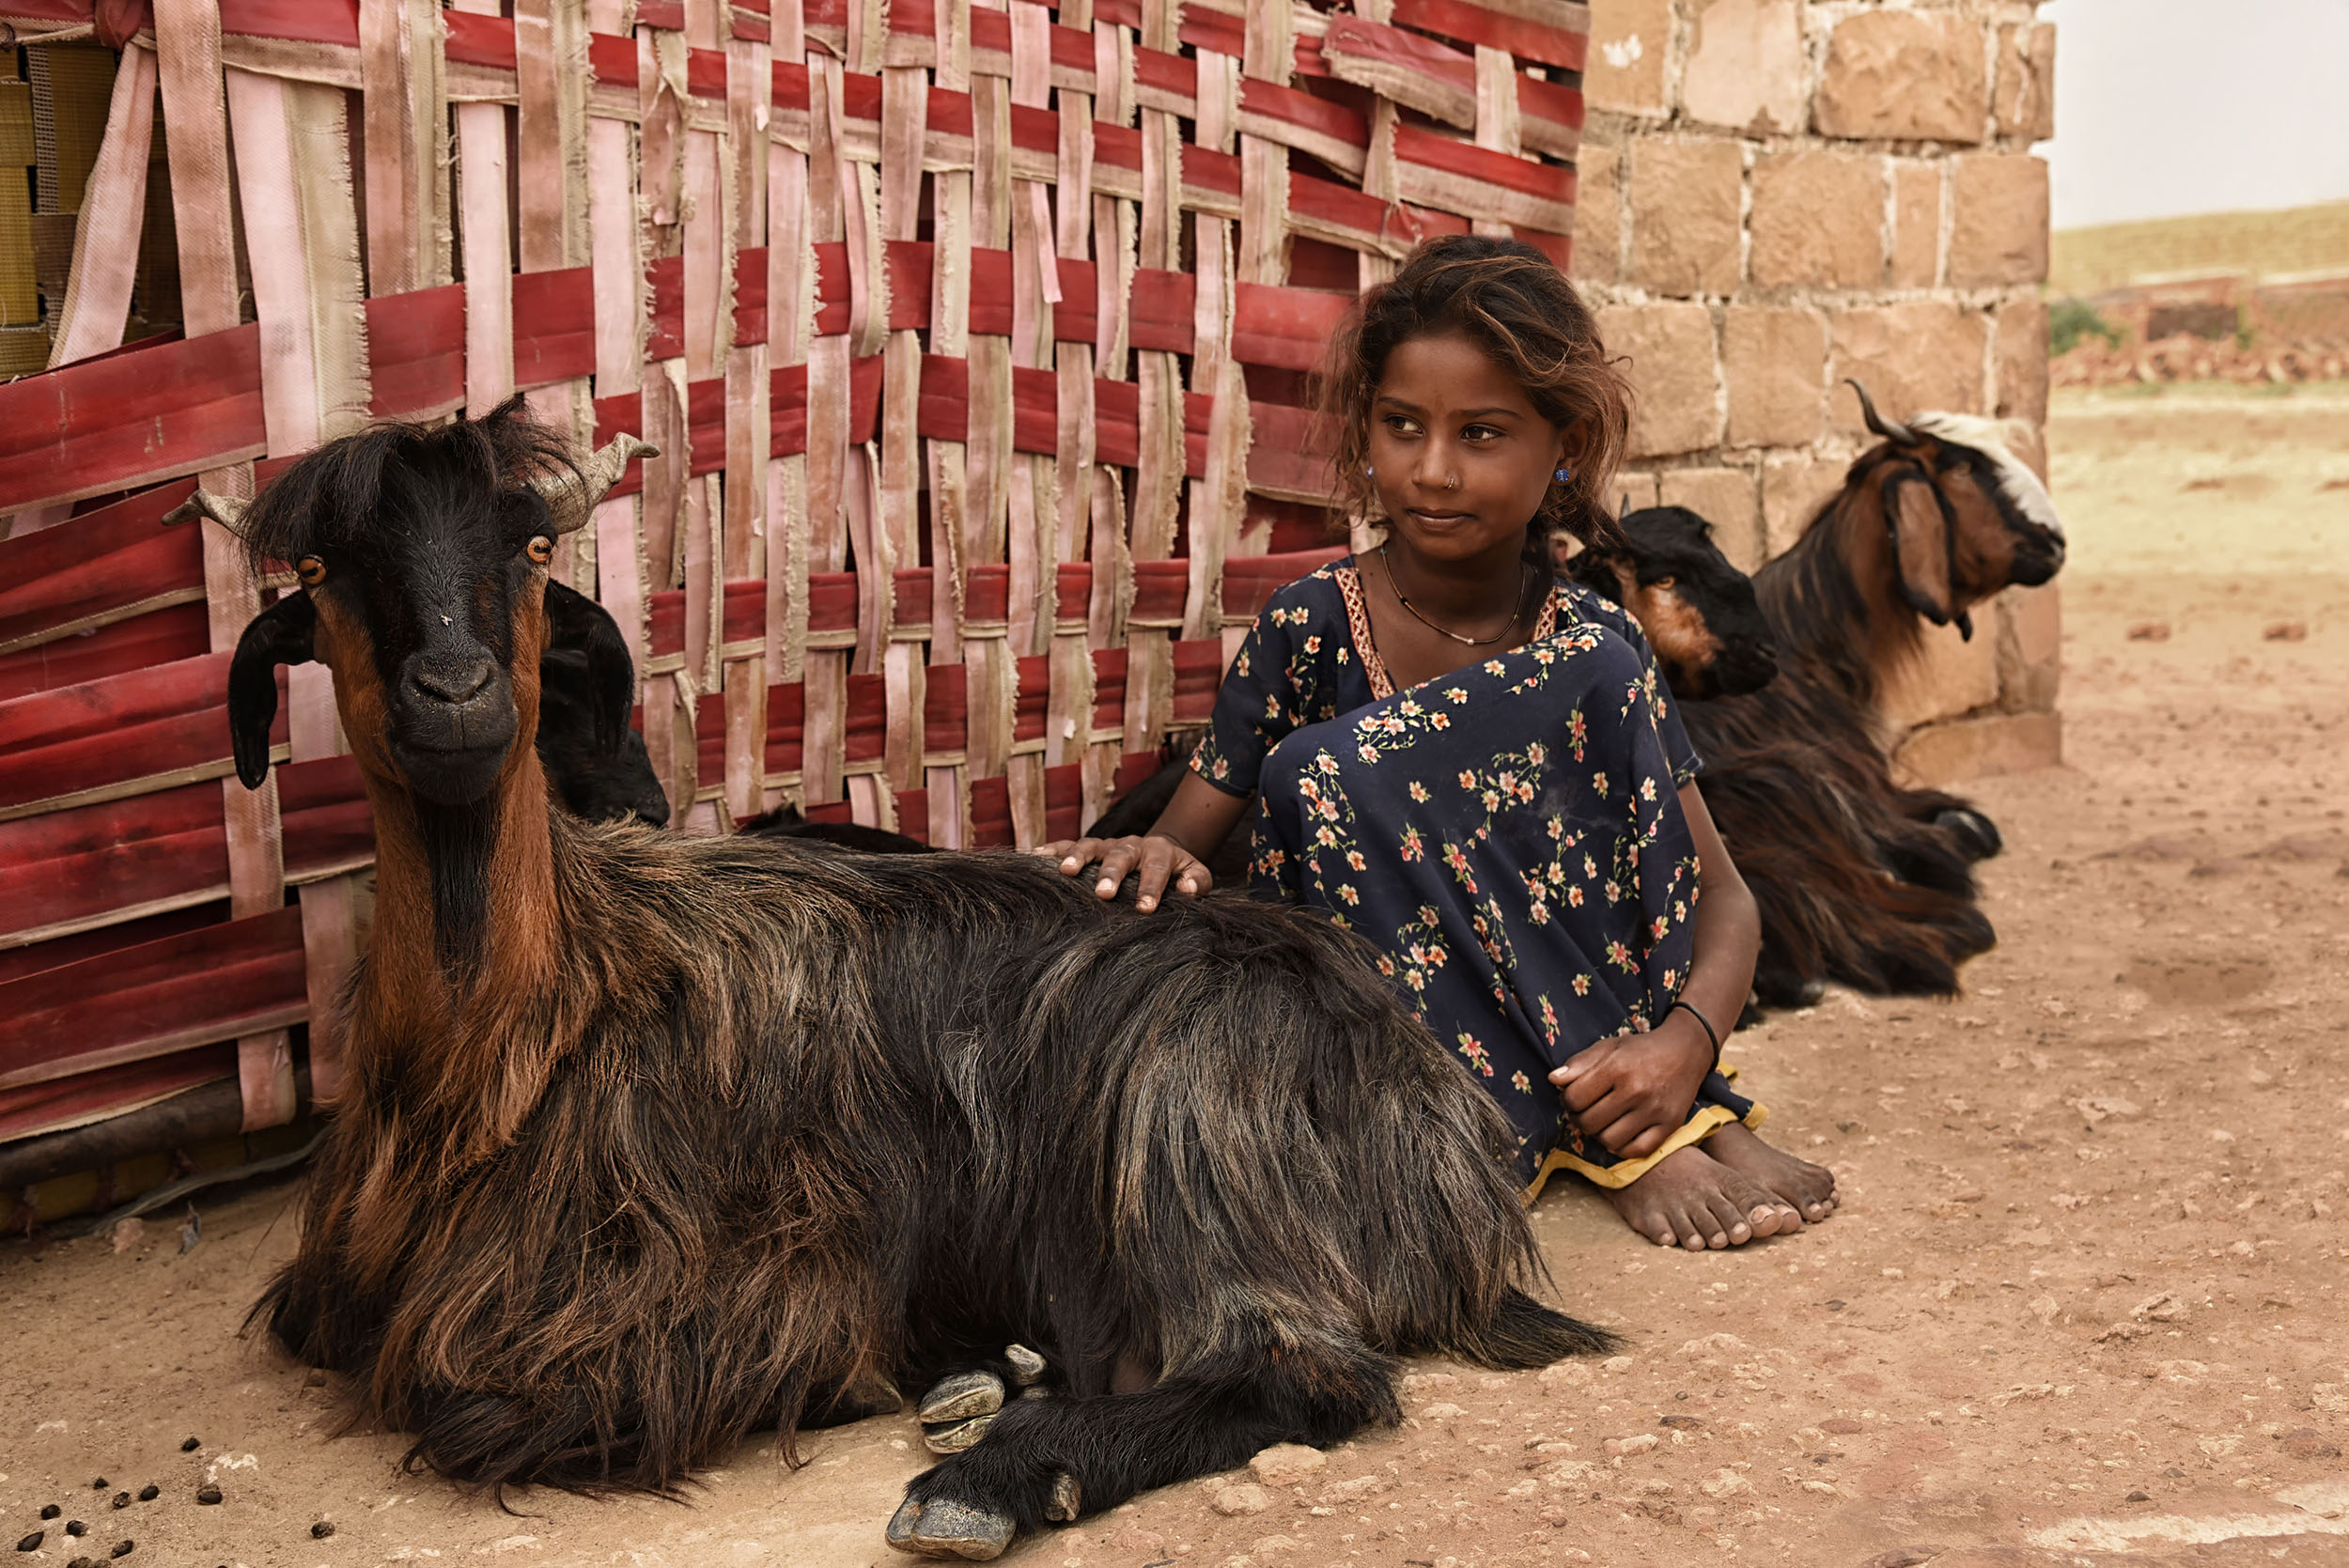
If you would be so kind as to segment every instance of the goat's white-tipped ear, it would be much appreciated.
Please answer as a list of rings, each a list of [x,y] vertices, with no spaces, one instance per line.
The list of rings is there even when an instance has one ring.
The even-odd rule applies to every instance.
[[[251,503],[247,500],[223,495],[198,488],[187,500],[165,514],[161,520],[166,524],[184,522],[207,516],[241,539],[245,538],[244,515]]]
[[[580,463],[576,486],[568,474],[535,479],[534,487],[548,505],[555,533],[567,533],[584,526],[595,507],[621,477],[629,462],[638,458],[659,456],[659,448],[630,434],[618,435]]]

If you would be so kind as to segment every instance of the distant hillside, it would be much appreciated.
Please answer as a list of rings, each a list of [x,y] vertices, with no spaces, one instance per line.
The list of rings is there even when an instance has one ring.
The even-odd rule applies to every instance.
[[[2083,297],[2153,279],[2181,275],[2240,272],[2257,277],[2349,272],[2349,201],[2273,211],[2217,213],[2057,231],[2052,237],[2049,292],[2056,297]]]

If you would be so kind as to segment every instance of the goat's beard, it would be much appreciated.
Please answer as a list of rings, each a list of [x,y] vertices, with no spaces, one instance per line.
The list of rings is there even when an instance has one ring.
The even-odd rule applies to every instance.
[[[421,798],[414,801],[417,830],[430,871],[435,957],[443,974],[455,985],[468,984],[485,965],[489,944],[490,864],[499,832],[501,802],[494,794],[468,804],[445,804]]]

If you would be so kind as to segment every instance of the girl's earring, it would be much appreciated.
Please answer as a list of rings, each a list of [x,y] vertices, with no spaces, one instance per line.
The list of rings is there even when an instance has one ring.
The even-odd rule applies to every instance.
[[[1366,464],[1364,470],[1365,478],[1375,477],[1375,470],[1373,466]]]
[[[1562,467],[1555,471],[1554,481],[1563,485],[1571,481],[1571,470],[1565,467]]]

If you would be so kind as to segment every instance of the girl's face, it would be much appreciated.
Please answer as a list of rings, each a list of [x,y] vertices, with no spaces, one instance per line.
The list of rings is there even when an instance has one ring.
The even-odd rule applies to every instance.
[[[1463,563],[1515,561],[1523,548],[1527,529],[1564,458],[1563,433],[1540,413],[1512,375],[1464,335],[1408,338],[1391,351],[1373,396],[1368,457],[1374,487],[1390,520],[1394,543],[1430,560]]]

